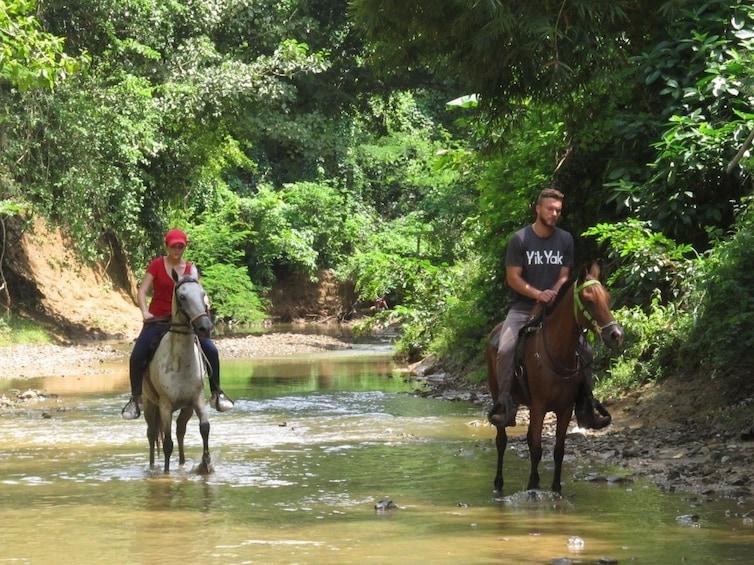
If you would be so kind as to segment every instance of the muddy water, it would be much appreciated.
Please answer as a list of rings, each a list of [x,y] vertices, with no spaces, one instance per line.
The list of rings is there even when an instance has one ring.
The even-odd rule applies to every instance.
[[[650,485],[635,483],[610,486],[574,480],[573,475],[590,471],[572,457],[566,459],[563,500],[542,492],[532,496],[523,491],[528,473],[524,444],[516,440],[508,456],[505,498],[492,496],[493,430],[484,424],[480,407],[414,397],[391,361],[388,350],[374,347],[347,352],[274,359],[238,360],[224,362],[224,389],[238,400],[234,411],[222,414],[211,412],[211,448],[216,472],[206,477],[194,474],[190,463],[166,476],[148,469],[144,419],[126,423],[118,417],[128,390],[125,364],[113,366],[109,375],[74,379],[49,378],[3,383],[6,388],[36,388],[57,396],[0,415],[0,563],[276,563],[596,563],[603,557],[622,563],[683,564],[751,563],[754,546],[754,528],[742,514],[754,510],[752,501],[704,503],[686,495],[660,493]],[[195,418],[187,434],[187,456],[198,462],[202,445]],[[397,507],[384,512],[375,512],[375,505],[388,496]],[[552,478],[549,460],[543,464],[543,485]],[[686,524],[677,516],[697,515]]]

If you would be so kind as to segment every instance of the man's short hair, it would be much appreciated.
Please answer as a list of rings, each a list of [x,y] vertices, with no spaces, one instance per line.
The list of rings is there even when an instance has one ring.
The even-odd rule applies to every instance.
[[[537,204],[541,203],[543,199],[550,198],[558,200],[562,202],[564,198],[564,194],[556,189],[552,188],[544,188],[540,193],[537,200]]]

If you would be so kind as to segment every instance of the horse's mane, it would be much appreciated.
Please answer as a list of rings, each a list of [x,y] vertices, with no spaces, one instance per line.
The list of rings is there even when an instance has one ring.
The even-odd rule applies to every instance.
[[[175,281],[176,287],[181,285],[185,283],[199,283],[199,280],[191,274],[185,274],[178,277]]]
[[[568,280],[561,286],[555,299],[552,303],[545,308],[545,314],[549,315],[554,311],[561,300],[576,282],[582,278],[586,279],[586,269],[583,268],[578,270],[574,270]]]

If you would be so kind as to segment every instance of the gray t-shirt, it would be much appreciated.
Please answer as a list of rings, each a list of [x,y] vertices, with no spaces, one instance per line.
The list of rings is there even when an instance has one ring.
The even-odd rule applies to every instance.
[[[570,233],[560,228],[556,227],[552,235],[546,238],[538,236],[531,225],[517,231],[510,240],[507,247],[505,262],[506,266],[522,267],[522,277],[530,285],[539,290],[551,289],[558,279],[562,267],[573,268],[574,246],[574,240]],[[512,291],[511,309],[529,311],[536,304],[535,300]]]

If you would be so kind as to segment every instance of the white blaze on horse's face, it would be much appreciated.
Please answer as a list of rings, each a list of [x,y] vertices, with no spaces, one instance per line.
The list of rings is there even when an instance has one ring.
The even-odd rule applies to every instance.
[[[177,315],[182,318],[186,325],[191,327],[200,337],[209,337],[211,332],[212,326],[209,316],[206,309],[205,294],[201,284],[195,279],[191,277],[183,277],[176,282],[174,297],[176,304]]]

